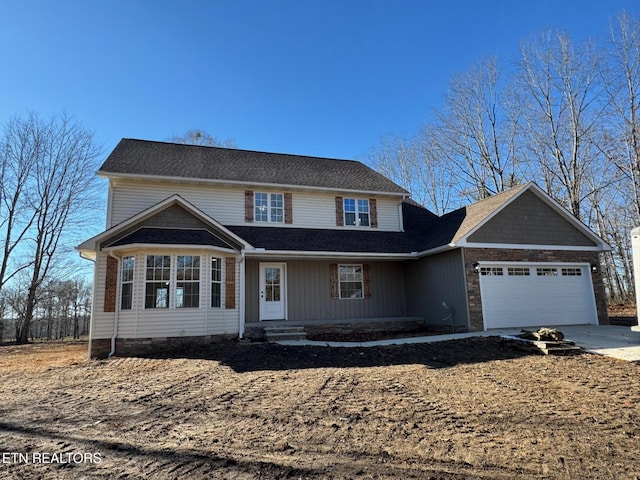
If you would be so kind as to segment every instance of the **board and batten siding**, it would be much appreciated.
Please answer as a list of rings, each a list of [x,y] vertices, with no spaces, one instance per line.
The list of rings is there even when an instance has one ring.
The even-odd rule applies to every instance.
[[[137,182],[126,180],[118,180],[111,183],[111,211],[110,227],[119,223],[162,201],[174,194],[178,194],[223,225],[245,225],[245,188],[233,187],[161,182]],[[336,228],[335,195],[321,192],[292,191],[292,223],[282,227],[313,228]],[[400,231],[399,197],[376,197],[378,230],[383,231]],[[253,192],[285,193],[285,190],[250,188]],[[250,223],[255,226],[274,226],[273,223]],[[375,198],[370,196],[353,195],[357,198]]]
[[[212,256],[223,258],[223,281],[226,276],[224,256],[206,251],[152,250],[139,251],[123,254],[122,256],[135,256],[134,281],[134,290],[131,310],[119,310],[118,338],[145,338],[201,336],[231,334],[239,334],[239,306],[240,290],[237,284],[235,291],[235,309],[224,309],[225,285],[222,281],[222,306],[218,308],[210,308],[211,278],[210,266]],[[146,254],[169,255],[199,255],[201,259],[200,307],[194,308],[144,309]],[[103,313],[104,293],[104,281],[106,274],[107,255],[100,254],[96,262],[98,285],[94,292],[96,304],[92,326],[91,338],[96,339],[112,338],[115,313]],[[239,278],[240,262],[235,261],[235,279]],[[175,301],[175,293],[170,298],[170,308]],[[172,261],[172,270],[176,263]]]
[[[442,304],[444,301],[453,313],[454,326],[461,329],[468,328],[468,315],[465,274],[461,249],[454,250],[422,258],[417,261],[407,262],[406,267],[405,284],[411,286],[406,293],[408,315],[423,317],[428,325],[449,327],[450,323],[446,317],[449,313]]]
[[[347,260],[333,261],[309,260],[287,260],[286,264],[287,272],[287,309],[289,321],[329,320],[343,320],[365,318],[399,317],[406,315],[404,292],[404,273],[403,262]],[[371,299],[331,299],[330,265],[333,263],[344,264],[369,264]],[[259,322],[259,260],[247,260],[246,277],[246,322]]]

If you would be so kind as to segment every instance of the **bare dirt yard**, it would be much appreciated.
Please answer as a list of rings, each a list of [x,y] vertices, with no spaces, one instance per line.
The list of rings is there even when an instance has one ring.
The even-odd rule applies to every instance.
[[[280,478],[325,479],[640,479],[640,365],[588,354],[561,357],[532,354],[493,337],[430,344],[368,348],[283,347],[278,345],[233,343],[183,351],[166,358],[123,358],[85,362],[86,343],[61,343],[0,347],[0,478],[47,479],[276,479]]]

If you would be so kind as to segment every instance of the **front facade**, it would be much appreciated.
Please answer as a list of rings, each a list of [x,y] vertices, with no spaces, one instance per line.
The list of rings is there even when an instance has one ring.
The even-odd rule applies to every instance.
[[[123,139],[97,173],[109,179],[106,230],[78,247],[81,255],[95,261],[93,310],[90,337],[90,356],[142,353],[180,343],[242,337],[269,322],[310,323],[367,322],[419,320],[435,326],[450,325],[457,330],[479,330],[501,326],[520,309],[518,324],[532,325],[532,297],[506,303],[499,279],[517,271],[523,290],[546,296],[555,291],[576,297],[570,310],[585,309],[569,318],[561,301],[553,302],[553,315],[538,319],[540,323],[606,323],[602,285],[597,271],[598,253],[608,247],[598,238],[531,183],[440,218],[410,201],[408,192],[359,162]],[[542,276],[566,281],[562,287],[539,281]]]

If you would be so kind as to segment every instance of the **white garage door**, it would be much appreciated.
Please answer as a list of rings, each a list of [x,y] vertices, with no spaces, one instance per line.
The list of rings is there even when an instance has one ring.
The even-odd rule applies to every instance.
[[[480,285],[485,329],[498,328],[545,326],[580,324],[597,324],[597,315],[589,265],[585,264],[536,264],[506,263],[502,264],[482,263],[479,265]]]

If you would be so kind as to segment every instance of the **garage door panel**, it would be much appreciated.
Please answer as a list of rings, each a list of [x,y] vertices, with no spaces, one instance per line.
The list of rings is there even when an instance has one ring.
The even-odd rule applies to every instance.
[[[493,265],[481,269],[480,282],[485,328],[502,328],[531,326],[597,323],[592,285],[587,266],[572,264],[544,265],[540,264],[512,265]],[[482,271],[490,274],[483,275]]]

